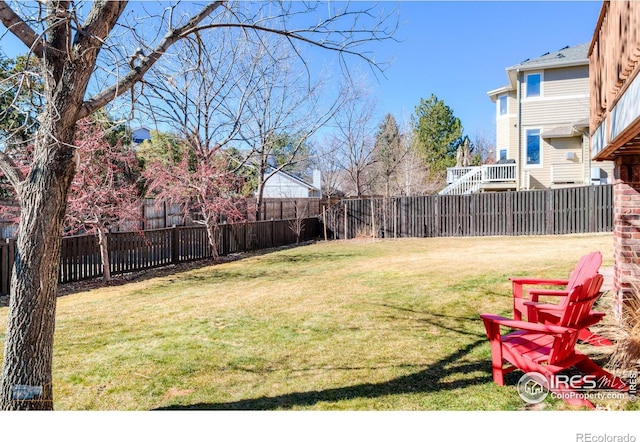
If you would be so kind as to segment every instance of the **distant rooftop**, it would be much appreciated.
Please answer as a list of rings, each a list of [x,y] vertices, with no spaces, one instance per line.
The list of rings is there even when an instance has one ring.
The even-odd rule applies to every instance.
[[[555,65],[582,64],[588,64],[588,52],[590,44],[591,43],[587,42],[571,47],[567,46],[554,52],[549,52],[544,54],[537,58],[524,60],[520,63],[510,67],[506,70],[514,70],[518,68],[527,70],[541,68],[551,67]]]
[[[553,68],[588,65],[588,51],[590,46],[590,42],[586,42],[572,47],[566,46],[556,51],[546,53],[536,58],[524,60],[520,63],[507,68],[506,71],[509,82],[508,84],[499,88],[492,90],[487,93],[492,101],[496,102],[497,96],[506,92],[515,90],[517,86],[517,71],[526,71],[539,70]]]

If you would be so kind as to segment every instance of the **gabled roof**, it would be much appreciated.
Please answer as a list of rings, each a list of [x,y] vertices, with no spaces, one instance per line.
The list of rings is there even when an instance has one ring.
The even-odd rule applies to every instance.
[[[300,178],[290,174],[281,170],[274,173],[279,175],[295,183],[300,186],[305,187],[311,190],[319,190],[315,186],[306,182]],[[269,174],[273,173],[276,170],[270,166],[267,172]]]
[[[507,69],[507,71],[514,70],[533,70],[560,67],[579,65],[586,65],[589,63],[588,54],[590,43],[586,42],[572,47],[567,46],[557,51],[544,54],[542,56],[532,59],[528,59]]]
[[[539,57],[525,60],[515,65],[506,68],[507,75],[510,83],[505,86],[492,90],[487,93],[494,102],[497,95],[510,91],[515,90],[517,82],[517,76],[518,72],[556,68],[589,65],[588,52],[590,43],[586,42],[575,46],[566,46],[557,51],[544,54]]]

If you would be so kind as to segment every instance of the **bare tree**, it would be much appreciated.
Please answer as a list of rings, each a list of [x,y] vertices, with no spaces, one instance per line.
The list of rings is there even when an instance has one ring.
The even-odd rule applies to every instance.
[[[377,172],[374,166],[377,160],[375,153],[375,139],[373,125],[375,102],[371,97],[361,81],[357,82],[350,82],[342,93],[346,99],[345,103],[336,114],[335,121],[336,128],[333,142],[337,150],[337,154],[340,159],[342,167],[349,179],[345,184],[345,192],[356,196],[361,196],[370,192],[377,177]]]
[[[52,367],[56,296],[61,248],[61,235],[69,189],[76,170],[77,154],[74,144],[77,121],[104,107],[117,98],[131,92],[153,65],[178,41],[196,33],[228,27],[238,28],[249,34],[274,33],[290,41],[303,42],[366,59],[357,49],[363,42],[388,38],[393,29],[382,26],[386,17],[375,17],[374,9],[336,10],[317,9],[325,18],[311,17],[306,3],[293,2],[288,8],[281,4],[239,2],[233,5],[223,1],[210,2],[194,10],[196,4],[185,2],[153,8],[151,4],[141,3],[128,15],[124,14],[128,2],[97,0],[89,4],[66,1],[45,0],[27,3],[0,1],[0,20],[10,33],[23,43],[30,59],[38,59],[43,79],[43,106],[37,118],[38,128],[33,138],[34,154],[29,173],[25,175],[8,154],[0,150],[0,169],[14,188],[20,203],[21,219],[18,231],[16,258],[12,276],[9,311],[0,389],[0,409],[53,409]],[[290,29],[288,18],[294,16],[299,24],[306,18],[313,20],[313,25]],[[358,20],[365,18],[368,24],[363,28]]]
[[[410,125],[409,120],[405,119],[402,124],[401,137],[402,161],[400,167],[400,171],[397,175],[397,181],[395,185],[399,193],[406,196],[428,194],[438,190],[437,186],[430,185],[428,170],[424,163],[423,159],[417,148],[417,142],[415,133]]]
[[[265,186],[268,180],[276,174],[302,160],[301,156],[307,153],[309,139],[330,120],[342,103],[342,95],[331,92],[322,78],[314,80],[300,62],[298,54],[292,47],[270,39],[270,43],[256,48],[247,68],[256,66],[259,70],[259,74],[250,79],[255,83],[246,85],[248,92],[244,112],[246,116],[245,121],[240,127],[241,138],[249,150],[248,161],[257,168],[256,219],[261,219],[261,210]]]
[[[317,144],[315,155],[315,163],[321,172],[322,186],[322,192],[324,196],[330,197],[339,197],[343,195],[345,174],[342,165],[336,139],[331,135],[325,135]]]
[[[246,35],[234,29],[226,28],[214,34],[208,33],[199,33],[176,44],[176,52],[166,55],[164,60],[154,66],[145,82],[144,89],[138,95],[143,104],[137,111],[157,123],[168,126],[184,138],[198,137],[200,145],[206,148],[222,148],[238,134],[238,130],[246,122],[242,120],[247,98],[253,91],[259,73],[257,67],[245,62],[248,58],[253,57],[252,46],[247,43]]]
[[[493,134],[489,131],[485,130],[477,130],[472,140],[473,150],[473,154],[480,157],[479,158],[482,164],[493,164],[498,161],[495,142],[495,134]]]
[[[302,200],[293,198],[288,198],[294,210],[294,217],[289,219],[288,224],[290,229],[296,236],[296,243],[299,243],[306,226],[305,221],[309,215],[309,201],[305,199]]]

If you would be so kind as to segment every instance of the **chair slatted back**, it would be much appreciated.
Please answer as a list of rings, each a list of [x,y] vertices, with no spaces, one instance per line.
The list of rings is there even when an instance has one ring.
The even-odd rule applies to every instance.
[[[574,287],[583,283],[583,281],[591,277],[598,272],[602,263],[602,255],[599,251],[595,251],[581,257],[581,258],[576,265],[570,276],[569,282],[567,286],[567,290],[570,290]]]
[[[578,337],[577,329],[581,329],[581,324],[588,318],[594,304],[598,300],[601,295],[600,291],[603,281],[603,276],[599,273],[577,286],[572,289],[566,299],[563,312],[557,325],[576,330],[572,333],[568,332],[561,337],[555,339],[549,358],[549,363],[554,364],[562,361],[573,354]]]
[[[602,261],[602,255],[599,251],[595,251],[581,257],[573,271],[571,273],[566,289],[570,291],[575,287],[583,284],[586,280],[594,277],[594,275],[598,274]],[[566,305],[567,300],[566,298],[560,301],[559,305],[563,306]]]

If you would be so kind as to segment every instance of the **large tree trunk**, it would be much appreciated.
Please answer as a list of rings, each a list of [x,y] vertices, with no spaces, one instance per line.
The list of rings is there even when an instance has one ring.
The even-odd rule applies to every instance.
[[[91,114],[130,89],[153,65],[171,45],[195,30],[201,21],[222,5],[221,1],[209,3],[183,25],[168,32],[153,51],[114,84],[85,101],[87,86],[96,66],[97,57],[104,43],[126,6],[126,1],[94,0],[81,24],[78,20],[76,5],[72,1],[44,1],[38,19],[47,29],[44,36],[30,28],[29,22],[13,11],[4,1],[0,0],[0,22],[30,49],[31,53],[40,60],[44,83],[45,110],[37,117],[40,124],[34,147],[34,157],[29,174],[25,180],[5,155],[1,155],[0,167],[16,188],[21,204],[21,220],[18,232],[16,259],[11,283],[10,304],[0,390],[0,409],[53,409],[52,358],[57,285],[59,269],[62,227],[69,188],[75,172],[75,150],[73,146],[76,121]]]
[[[61,245],[61,236],[68,191],[75,169],[72,129],[54,131],[42,131],[36,142],[35,155],[33,166],[21,192],[21,221],[18,231],[15,264],[11,282],[11,292],[2,373],[0,381],[0,410],[53,410],[52,379],[52,359],[56,301]]]

